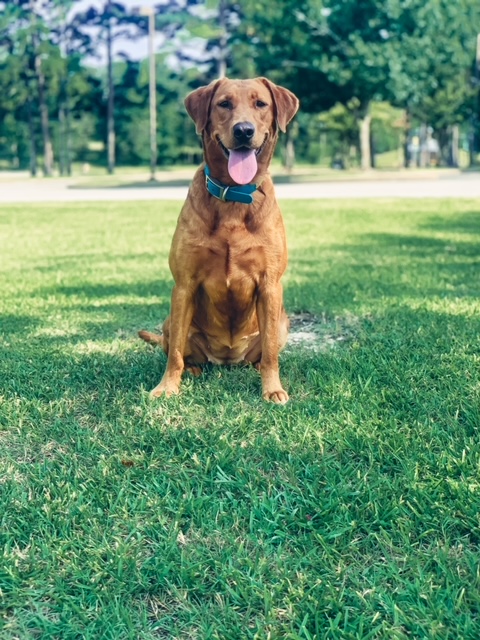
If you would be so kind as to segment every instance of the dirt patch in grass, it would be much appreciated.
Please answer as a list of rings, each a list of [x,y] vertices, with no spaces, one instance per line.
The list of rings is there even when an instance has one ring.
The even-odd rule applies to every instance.
[[[286,349],[289,350],[297,349],[299,346],[307,350],[318,352],[323,352],[335,347],[352,339],[358,334],[360,322],[358,317],[351,315],[343,317],[328,317],[325,315],[318,315],[307,312],[299,312],[289,314],[290,326]],[[162,325],[158,325],[155,330],[158,334],[162,333]]]
[[[316,352],[320,352],[328,350],[337,346],[353,338],[358,331],[359,319],[353,316],[349,317],[344,317],[328,318],[324,315],[317,315],[306,312],[290,313],[290,331],[287,345],[287,349],[300,346],[306,349]]]

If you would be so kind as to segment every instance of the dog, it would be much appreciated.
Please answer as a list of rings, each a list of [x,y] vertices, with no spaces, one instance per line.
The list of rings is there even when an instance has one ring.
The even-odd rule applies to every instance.
[[[269,166],[280,131],[284,132],[298,110],[299,101],[291,91],[261,77],[247,80],[219,79],[190,93],[185,100],[185,107],[196,126],[196,132],[202,137],[204,161],[195,174],[177,223],[170,250],[169,265],[174,279],[170,315],[163,323],[162,336],[141,330],[138,335],[148,343],[162,346],[167,356],[166,370],[160,382],[151,392],[153,397],[178,393],[183,370],[199,375],[201,363],[228,364],[251,363],[260,370],[263,399],[284,405],[289,398],[280,381],[278,357],[287,340],[289,321],[283,306],[282,276],[287,266],[287,248],[283,219],[275,197]]]

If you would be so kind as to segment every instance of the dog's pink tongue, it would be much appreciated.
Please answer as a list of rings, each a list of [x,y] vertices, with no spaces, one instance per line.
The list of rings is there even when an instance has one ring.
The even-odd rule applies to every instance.
[[[242,185],[250,183],[253,179],[257,172],[257,163],[255,151],[242,149],[243,150],[230,150],[228,161],[228,171],[231,178],[238,184]]]

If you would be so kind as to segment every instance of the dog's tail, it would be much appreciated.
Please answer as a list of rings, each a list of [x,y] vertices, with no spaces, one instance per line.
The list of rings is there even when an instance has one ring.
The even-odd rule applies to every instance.
[[[163,347],[164,339],[162,335],[152,333],[147,331],[142,330],[138,332],[139,337],[146,342],[155,346]]]

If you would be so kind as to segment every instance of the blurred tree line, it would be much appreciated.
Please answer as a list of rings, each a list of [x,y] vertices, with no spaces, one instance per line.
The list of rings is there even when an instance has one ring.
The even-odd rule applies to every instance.
[[[479,58],[480,4],[475,0],[241,0],[165,0],[156,7],[155,30],[161,41],[156,58],[157,84],[157,140],[160,166],[199,161],[199,144],[182,104],[187,92],[219,76],[242,77],[264,75],[296,92],[301,101],[301,110],[279,150],[287,167],[296,160],[342,167],[355,165],[373,167],[380,154],[393,153],[393,164],[458,166],[460,151],[474,164],[479,139]],[[149,162],[149,73],[147,60],[134,60],[126,53],[118,53],[118,46],[129,49],[147,34],[147,18],[118,0],[11,0],[0,3],[0,167],[28,168],[33,176],[41,169],[45,175],[71,173],[73,163],[103,164],[111,173],[116,165],[143,165]]]

